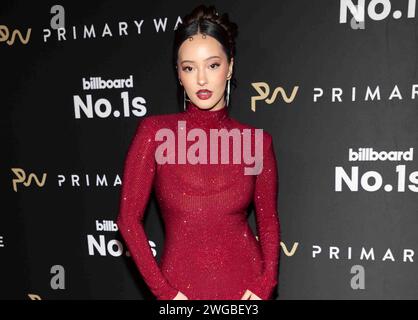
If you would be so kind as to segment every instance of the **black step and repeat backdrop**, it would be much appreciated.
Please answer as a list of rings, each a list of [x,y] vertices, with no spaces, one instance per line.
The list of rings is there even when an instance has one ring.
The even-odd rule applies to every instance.
[[[277,1],[211,1],[222,12],[227,12],[239,28],[235,69],[238,86],[232,93],[230,114],[238,120],[266,130],[273,135],[279,170],[278,210],[282,229],[279,282],[275,299],[418,299],[417,251],[418,247],[418,168],[416,149],[418,145],[418,44],[417,11],[416,0],[281,0]],[[0,8],[1,106],[2,153],[1,164],[2,208],[0,218],[0,297],[4,299],[149,299],[153,298],[132,262],[115,225],[118,209],[124,158],[138,122],[148,115],[179,112],[183,103],[178,100],[177,79],[171,64],[173,33],[183,15],[200,3],[193,1],[2,1]],[[145,227],[155,258],[159,259],[164,243],[163,223],[153,197],[147,209]],[[253,211],[249,222],[255,228]]]

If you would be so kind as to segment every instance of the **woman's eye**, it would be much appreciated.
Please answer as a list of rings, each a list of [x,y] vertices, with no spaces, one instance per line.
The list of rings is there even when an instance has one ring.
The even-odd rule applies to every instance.
[[[189,66],[186,66],[182,68],[182,70],[188,72],[192,71],[193,68]],[[210,65],[211,70],[212,69],[215,69],[221,65],[218,63],[214,63]]]

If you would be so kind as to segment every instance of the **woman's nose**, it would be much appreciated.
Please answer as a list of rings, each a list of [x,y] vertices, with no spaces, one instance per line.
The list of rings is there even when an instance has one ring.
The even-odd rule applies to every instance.
[[[200,73],[199,71],[198,77],[198,81],[199,85],[203,85],[202,86],[206,84],[207,78],[206,80],[206,75],[202,70]]]

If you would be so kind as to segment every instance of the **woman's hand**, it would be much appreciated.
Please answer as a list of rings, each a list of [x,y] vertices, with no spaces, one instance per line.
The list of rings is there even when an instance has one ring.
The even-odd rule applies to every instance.
[[[181,292],[179,291],[175,297],[174,296],[173,300],[188,300],[187,296],[186,296]]]
[[[262,300],[262,299],[252,292],[251,291],[247,289],[244,294],[241,298],[241,300]]]

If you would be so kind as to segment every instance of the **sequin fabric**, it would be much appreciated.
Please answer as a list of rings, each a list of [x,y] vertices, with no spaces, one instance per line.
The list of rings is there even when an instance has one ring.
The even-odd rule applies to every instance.
[[[272,137],[267,131],[263,131],[263,169],[258,175],[244,175],[244,167],[250,165],[243,162],[239,163],[210,163],[160,164],[155,157],[156,148],[161,142],[155,139],[156,131],[162,128],[170,128],[178,136],[182,130],[188,132],[194,128],[200,128],[209,134],[209,129],[250,129],[254,131],[254,127],[244,124],[230,117],[227,107],[214,111],[201,110],[189,101],[186,110],[178,113],[148,116],[140,120],[125,159],[119,212],[117,222],[120,232],[143,279],[158,300],[172,300],[180,290],[188,299],[201,300],[240,300],[247,288],[264,300],[269,299],[278,282],[278,271],[280,243],[280,227],[277,209],[278,173]],[[150,195],[154,191],[164,221],[165,239],[160,261],[155,260],[143,226],[143,218]],[[252,202],[254,206],[258,239],[253,233],[248,222],[248,207]],[[185,146],[189,147],[196,141],[187,141]],[[185,121],[183,126],[178,126],[179,121]],[[229,153],[232,155],[232,144]]]

